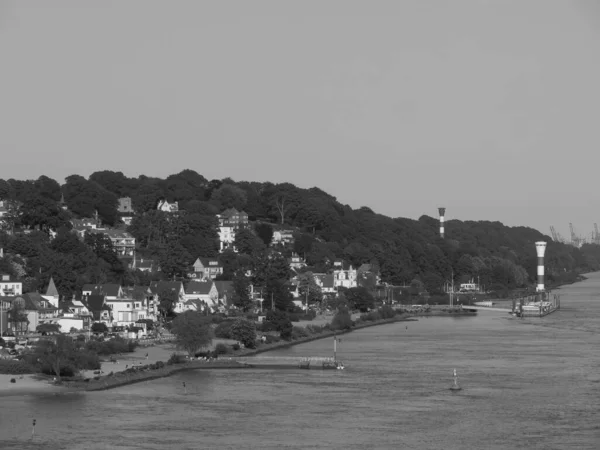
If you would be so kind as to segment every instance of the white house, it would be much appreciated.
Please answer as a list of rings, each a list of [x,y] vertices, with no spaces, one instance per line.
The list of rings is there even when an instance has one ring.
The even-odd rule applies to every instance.
[[[106,299],[106,305],[110,307],[112,311],[113,321],[112,326],[127,326],[134,325],[138,320],[147,319],[147,309],[144,300],[126,299]]]
[[[9,275],[3,273],[0,280],[0,296],[17,296],[22,295],[22,283],[13,278]]]
[[[219,275],[223,274],[223,265],[215,258],[204,258],[200,257],[193,263],[193,272],[189,274],[190,278],[193,278],[197,280],[206,280],[210,279],[213,280]]]
[[[335,260],[334,263],[333,276],[334,274],[334,287],[341,287],[352,288],[357,287],[357,272],[352,265],[345,262],[341,260]]]
[[[202,282],[190,282],[186,288],[183,301],[178,303],[177,307],[179,310],[183,311],[189,309],[193,309],[190,307],[197,304],[197,300],[204,302],[207,306],[212,307],[216,306],[218,304],[219,294],[217,287],[212,281],[204,281]],[[186,307],[186,302],[190,302]],[[176,312],[179,312],[177,308]]]
[[[226,249],[232,249],[236,251],[234,246],[235,234],[235,230],[233,227],[221,226],[218,232],[220,244],[220,252],[222,252]]]

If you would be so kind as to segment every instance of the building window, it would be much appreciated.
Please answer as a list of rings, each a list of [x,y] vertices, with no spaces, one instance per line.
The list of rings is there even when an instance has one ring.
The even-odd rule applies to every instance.
[[[126,304],[126,307],[129,308],[130,308],[130,304]]]
[[[135,308],[140,308],[140,304],[139,303],[135,303]]]

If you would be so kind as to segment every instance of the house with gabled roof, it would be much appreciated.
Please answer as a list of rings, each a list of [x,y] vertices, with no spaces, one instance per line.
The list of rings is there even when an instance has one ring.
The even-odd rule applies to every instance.
[[[44,323],[56,323],[59,310],[55,307],[38,293],[30,293],[16,296],[15,296],[12,302],[13,306],[18,306],[27,316],[27,323],[24,322],[19,325],[19,329],[16,331],[25,332],[32,332],[36,331],[37,326]],[[11,311],[8,311],[8,318],[10,321]]]
[[[108,326],[112,323],[112,310],[110,306],[106,303],[106,299],[104,295],[92,294],[86,296],[82,299],[82,303],[85,304],[87,309],[95,322],[99,322],[104,323]]]
[[[244,211],[238,211],[234,208],[230,208],[217,215],[219,222],[219,227],[230,227],[236,229],[242,228],[248,225],[248,214]]]
[[[115,299],[124,297],[123,288],[118,284],[110,283],[108,284],[84,284],[82,288],[82,293],[84,296],[93,295],[102,295],[106,297],[106,299]]]
[[[190,300],[201,300],[211,307],[215,306],[218,302],[218,291],[216,286],[213,281],[209,280],[207,281],[197,282],[193,281],[188,284],[185,289],[184,302]],[[177,308],[181,309],[185,306],[178,303]],[[176,308],[176,312],[179,312]]]
[[[189,274],[190,278],[197,280],[214,280],[215,278],[223,273],[223,266],[217,258],[206,258],[200,257],[193,263],[193,272]]]
[[[320,287],[323,294],[328,294],[335,293],[337,290],[335,283],[334,274],[327,274],[317,273],[313,274],[316,284]]]
[[[337,287],[343,287],[350,288],[357,287],[357,272],[352,265],[345,261],[340,259],[334,261],[333,265],[334,285]]]

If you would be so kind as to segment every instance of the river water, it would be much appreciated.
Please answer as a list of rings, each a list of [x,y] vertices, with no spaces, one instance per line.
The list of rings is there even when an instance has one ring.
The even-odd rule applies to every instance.
[[[343,335],[338,347],[338,357],[347,365],[344,371],[211,370],[190,372],[104,392],[0,397],[0,449],[9,449],[263,449],[535,449],[600,449],[600,274],[590,274],[588,280],[561,289],[561,310],[544,318],[516,319],[498,312],[483,312],[475,317],[440,317],[374,327]],[[264,360],[275,357],[330,356],[334,347],[331,338],[265,354]],[[457,369],[463,391],[451,392],[453,368]],[[36,436],[31,440],[31,419],[37,419]]]

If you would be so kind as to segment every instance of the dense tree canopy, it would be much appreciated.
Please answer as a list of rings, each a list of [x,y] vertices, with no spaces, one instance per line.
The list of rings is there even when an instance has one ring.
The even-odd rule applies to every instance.
[[[417,279],[431,293],[438,292],[453,275],[456,283],[474,280],[487,287],[500,286],[510,288],[534,286],[536,273],[535,241],[547,240],[546,265],[547,282],[564,280],[569,274],[600,269],[600,246],[587,244],[579,248],[552,241],[550,237],[530,228],[505,226],[499,222],[453,220],[446,222],[446,238],[439,239],[437,218],[423,216],[417,220],[385,217],[366,207],[353,209],[318,188],[302,189],[288,183],[237,182],[230,179],[209,181],[193,170],[187,169],[163,179],[144,176],[128,177],[122,173],[105,170],[93,173],[88,179],[78,175],[68,176],[64,186],[45,176],[32,180],[0,180],[0,196],[7,210],[0,234],[1,245],[13,255],[1,264],[13,273],[21,273],[29,288],[44,289],[51,274],[61,295],[70,295],[87,282],[116,282],[133,283],[146,280],[146,275],[126,269],[103,238],[88,238],[83,243],[69,232],[69,219],[98,216],[104,224],[125,228],[117,211],[118,197],[131,196],[135,213],[128,231],[136,237],[139,255],[159,261],[165,278],[185,278],[191,264],[199,257],[218,257],[224,267],[223,279],[232,280],[239,269],[250,270],[252,285],[262,289],[268,305],[271,296],[279,309],[288,309],[290,300],[288,281],[291,275],[286,259],[294,252],[305,258],[310,272],[330,271],[334,260],[342,259],[356,267],[375,262],[383,282],[406,285]],[[230,207],[247,211],[252,226],[236,234],[237,252],[219,253],[217,214]],[[281,255],[269,246],[274,230],[292,230],[294,244],[277,248]],[[179,203],[179,213],[157,212],[156,207],[161,199]],[[374,288],[374,279],[361,276],[361,287]],[[63,195],[68,211],[59,204]],[[53,242],[47,236],[58,233]],[[19,234],[19,229],[27,230],[29,234]]]

